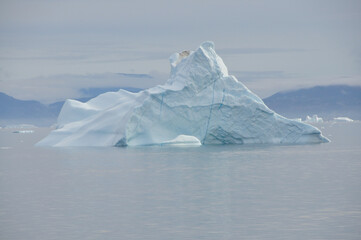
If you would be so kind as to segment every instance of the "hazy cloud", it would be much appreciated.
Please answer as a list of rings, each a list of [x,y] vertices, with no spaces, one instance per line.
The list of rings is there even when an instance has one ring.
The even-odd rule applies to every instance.
[[[342,1],[334,0],[309,0],[299,1],[279,0],[271,1],[267,0],[251,1],[247,0],[171,1],[162,0],[146,1],[135,0],[131,1],[108,0],[104,1],[88,0],[64,0],[60,1],[44,0],[2,0],[0,6],[0,90],[22,98],[44,100],[49,101],[55,98],[73,97],[81,87],[112,86],[129,86],[146,88],[162,82],[168,77],[169,67],[168,58],[173,52],[185,50],[194,50],[202,41],[211,40],[215,42],[217,52],[225,61],[229,69],[251,89],[262,95],[288,88],[293,88],[307,84],[352,83],[360,85],[361,68],[359,55],[361,47],[361,2],[357,0]],[[152,71],[152,79],[119,78],[113,72],[148,73]],[[351,76],[346,79],[339,76]]]
[[[222,54],[226,54],[230,55],[237,54],[264,54],[281,53],[300,52],[308,51],[306,49],[288,48],[290,49],[284,48],[220,48],[222,49],[217,49],[217,53]]]
[[[141,88],[141,89],[148,88],[164,83],[168,76],[155,72],[151,72],[152,75],[148,74],[111,73],[105,73],[82,75],[68,74],[45,76],[29,79],[21,79],[7,82],[6,84],[0,82],[0,88],[7,93],[21,99],[35,99],[47,103],[65,99],[66,98],[74,98],[83,97],[80,90],[86,88],[120,88],[124,87]]]
[[[230,71],[230,74],[235,75],[239,81],[244,82],[252,82],[265,79],[279,79],[294,78],[295,76],[294,74],[286,73],[283,71]]]
[[[274,77],[270,76],[266,77],[259,77],[243,81],[250,90],[254,92],[262,98],[264,98],[274,94],[275,93],[280,91],[291,90],[316,86],[324,86],[341,84],[348,85],[361,85],[361,76],[340,76],[332,78],[324,78],[320,77],[314,78],[306,77],[308,78],[298,76],[292,77],[292,74],[287,77],[287,73],[286,75],[278,77]]]

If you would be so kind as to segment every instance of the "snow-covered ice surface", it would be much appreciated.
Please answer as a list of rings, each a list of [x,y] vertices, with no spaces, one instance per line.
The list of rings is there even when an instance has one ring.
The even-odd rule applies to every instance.
[[[262,143],[285,144],[313,143],[328,142],[318,129],[310,125],[283,117],[268,108],[259,97],[253,93],[233,76],[228,74],[228,70],[222,60],[216,53],[212,42],[204,42],[197,50],[189,52],[175,53],[170,57],[171,70],[170,77],[164,85],[157,86],[137,93],[133,93],[122,90],[105,93],[84,103],[73,100],[67,100],[58,116],[58,128],[50,133],[47,137],[38,143],[38,145],[57,146],[131,146],[160,144],[193,140],[202,144],[255,144]],[[188,137],[178,137],[184,134]]]

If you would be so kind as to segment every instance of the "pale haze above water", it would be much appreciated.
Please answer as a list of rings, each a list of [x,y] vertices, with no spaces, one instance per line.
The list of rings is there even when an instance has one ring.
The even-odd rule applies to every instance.
[[[147,88],[164,83],[169,76],[169,56],[175,52],[194,49],[205,41],[210,40],[215,43],[217,52],[224,61],[230,72],[263,99],[279,91],[332,84],[360,85],[361,73],[360,63],[361,57],[361,2],[357,0],[306,0],[300,1],[278,0],[265,0],[251,1],[247,0],[199,1],[190,0],[174,1],[155,0],[151,1],[109,0],[105,1],[83,0],[65,0],[61,1],[45,0],[1,0],[0,5],[0,88],[2,92],[19,99],[28,100],[36,100],[46,103],[51,103],[69,98],[77,98],[82,88],[126,87]],[[149,74],[152,78],[132,78],[117,76],[117,73]]]
[[[13,133],[16,129],[0,129],[0,239],[210,239],[361,239],[361,122],[348,123],[325,123],[317,125],[332,142],[325,144],[280,146],[264,145],[248,146],[234,145],[190,147],[82,148],[40,148],[32,145],[48,134],[49,129],[35,128],[33,133]]]

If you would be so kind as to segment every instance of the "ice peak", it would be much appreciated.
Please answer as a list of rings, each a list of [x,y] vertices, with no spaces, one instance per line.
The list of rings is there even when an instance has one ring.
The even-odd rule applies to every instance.
[[[214,49],[214,43],[210,41],[206,41],[201,44],[195,51],[184,51],[180,53],[175,53],[170,57],[171,71],[170,78],[166,83],[170,85],[182,87],[187,86],[193,89],[197,92],[202,89],[214,83],[218,79],[228,76],[228,70],[223,61],[217,54]]]
[[[179,53],[175,53],[170,56],[169,60],[172,68],[176,67],[177,64],[183,59],[189,56],[191,52],[189,50],[185,50]]]
[[[177,52],[171,55],[169,59],[172,69],[176,67],[182,60],[195,53],[199,53],[195,55],[198,55],[199,57],[212,58],[218,57],[218,56],[215,51],[214,47],[214,43],[210,41],[204,41],[200,46],[195,52],[187,50],[185,50],[181,52]]]
[[[205,49],[208,50],[212,49],[214,52],[215,48],[214,42],[210,41],[206,41],[204,42],[200,45],[200,46]]]

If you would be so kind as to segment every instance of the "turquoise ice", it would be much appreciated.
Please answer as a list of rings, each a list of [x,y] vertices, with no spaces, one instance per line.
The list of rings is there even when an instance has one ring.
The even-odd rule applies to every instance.
[[[310,125],[297,121],[288,119],[276,113],[267,107],[260,98],[253,93],[233,76],[228,74],[228,70],[223,61],[216,53],[213,42],[204,42],[196,51],[185,51],[181,53],[174,53],[170,58],[171,70],[170,77],[164,85],[157,86],[137,93],[132,93],[122,90],[102,94],[84,103],[73,100],[66,101],[58,117],[58,127],[37,145],[60,146],[128,146],[182,143],[182,138],[187,144],[204,144],[294,144],[329,142],[318,129]]]

